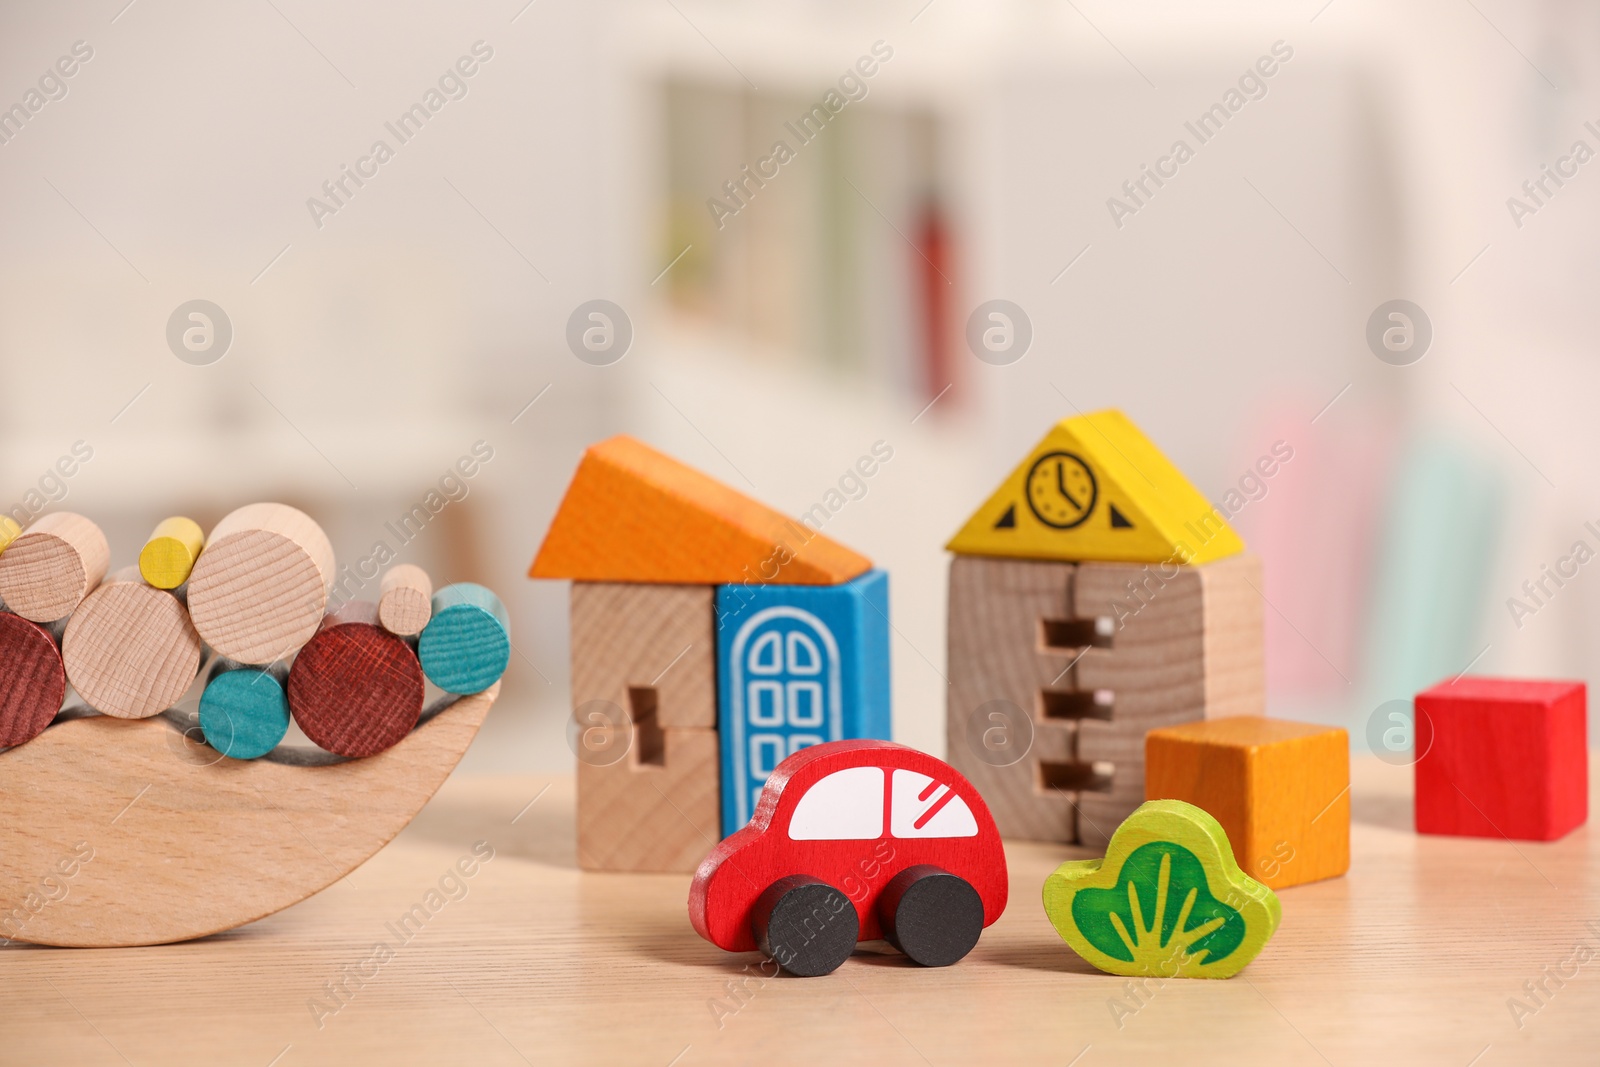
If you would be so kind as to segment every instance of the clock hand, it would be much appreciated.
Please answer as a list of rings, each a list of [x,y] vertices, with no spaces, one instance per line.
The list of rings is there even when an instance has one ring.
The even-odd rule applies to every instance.
[[[1083,511],[1084,507],[1069,492],[1066,485],[1064,473],[1064,463],[1058,460],[1057,467],[1057,478],[1058,490],[1076,510]]]

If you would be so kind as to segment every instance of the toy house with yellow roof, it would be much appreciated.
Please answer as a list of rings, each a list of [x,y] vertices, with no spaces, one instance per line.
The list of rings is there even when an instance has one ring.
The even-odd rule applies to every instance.
[[[578,759],[578,850],[580,866],[594,870],[693,871],[709,845],[748,822],[766,778],[782,759],[809,745],[848,737],[890,737],[888,576],[852,550],[627,436],[618,436],[587,449],[530,570],[530,577],[571,579],[572,740]]]
[[[1121,411],[1108,410],[1066,419],[1051,429],[950,542],[948,759],[983,793],[1004,836],[1104,847],[1114,829],[1146,798],[1143,768],[1146,731],[1192,720],[1264,713],[1263,607],[1259,559],[1249,555],[1225,519]]]

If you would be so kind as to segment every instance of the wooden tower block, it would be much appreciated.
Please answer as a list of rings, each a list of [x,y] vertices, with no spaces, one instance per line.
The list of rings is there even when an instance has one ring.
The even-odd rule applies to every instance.
[[[1435,686],[1415,697],[1415,826],[1418,833],[1461,835],[1512,840],[1556,840],[1586,822],[1588,805],[1586,684],[1579,682],[1464,677]]]
[[[145,584],[138,567],[131,566],[114,573],[79,605],[66,624],[61,652],[69,680],[86,703],[102,713],[120,718],[147,718],[168,709],[186,693],[201,668],[202,644],[183,605],[171,592]]]
[[[1111,832],[1146,799],[1143,775],[1146,731],[1203,718],[1264,714],[1264,618],[1259,557],[1240,554],[1198,566],[1080,563],[1074,590],[1074,616],[1110,619],[1114,630],[1109,647],[1088,649],[1075,667],[1075,691],[1110,691],[1110,715],[1081,720],[1076,759],[1096,768],[1093,787],[1079,795],[1079,842],[1091,847],[1105,846]]]
[[[0,598],[7,608],[26,619],[40,623],[51,623],[66,616],[101,582],[109,565],[109,546],[99,526],[83,516],[65,511],[42,516],[11,542],[0,557]]]
[[[9,612],[0,612],[0,748],[22,745],[41,734],[60,711],[65,696],[66,676],[57,639],[49,629]]]
[[[1042,620],[1063,621],[1069,617],[1075,566],[1069,563],[958,556],[951,561],[949,597],[947,759],[981,791],[1003,837],[1072,842],[1077,837],[1074,792],[1040,781],[1037,762],[1063,766],[1073,762],[1077,721],[1064,701],[1046,705],[1045,697],[1071,688],[1070,665],[1085,638],[1063,626],[1047,630]]]
[[[1248,716],[1189,723],[1151,731],[1146,738],[1145,789],[1150,800],[1180,800],[1206,810],[1221,824],[1245,873],[1275,889],[1343,875],[1349,868],[1349,742],[1345,729]]]
[[[983,791],[1003,835],[1105,847],[1113,830],[1144,800],[1144,733],[1150,729],[1212,716],[1259,713],[1264,709],[1263,622],[1258,559],[1239,555],[1196,566],[1010,560],[957,556],[951,567],[948,750],[951,761]],[[985,719],[999,726],[1007,705],[1019,707],[1031,718],[1032,739],[1022,754],[984,752]],[[997,767],[1013,754],[1017,762]]]
[[[572,695],[575,712],[598,700],[615,707],[604,718],[632,723],[627,752],[601,765],[581,751],[578,772],[578,846],[580,865],[591,870],[691,872],[719,835],[716,658],[712,586],[573,582],[571,596]]]
[[[188,604],[196,630],[209,646],[225,657],[244,663],[265,664],[285,657],[309,640],[322,622],[334,573],[334,550],[320,526],[303,512],[283,504],[261,503],[244,506],[228,514],[213,528],[189,578]]]

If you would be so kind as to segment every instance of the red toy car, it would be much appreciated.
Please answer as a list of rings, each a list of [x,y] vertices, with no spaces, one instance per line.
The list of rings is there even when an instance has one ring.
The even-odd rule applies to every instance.
[[[768,778],[751,823],[720,843],[700,865],[691,888],[688,912],[698,934],[730,952],[759,949],[795,975],[828,974],[844,962],[858,942],[884,938],[918,963],[937,967],[960,961],[1004,910],[1009,892],[1006,860],[997,829],[981,796],[964,777],[940,760],[904,746],[882,740],[844,740],[807,747],[786,758]]]

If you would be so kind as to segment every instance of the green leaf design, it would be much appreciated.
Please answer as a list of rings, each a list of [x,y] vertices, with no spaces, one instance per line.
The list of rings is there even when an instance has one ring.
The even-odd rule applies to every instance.
[[[1247,966],[1273,936],[1281,918],[1281,905],[1272,890],[1241,872],[1224,831],[1214,818],[1198,807],[1174,800],[1156,800],[1141,805],[1112,835],[1104,859],[1067,861],[1047,878],[1042,893],[1046,914],[1060,935],[1074,951],[1104,972],[1129,976],[1228,978]]]
[[[1154,973],[1176,973],[1183,956],[1193,956],[1196,964],[1215,963],[1231,954],[1245,938],[1245,922],[1239,911],[1211,895],[1203,865],[1189,849],[1165,840],[1140,846],[1123,863],[1115,889],[1083,889],[1073,896],[1071,912],[1078,929],[1097,948],[1113,958],[1150,966]]]

